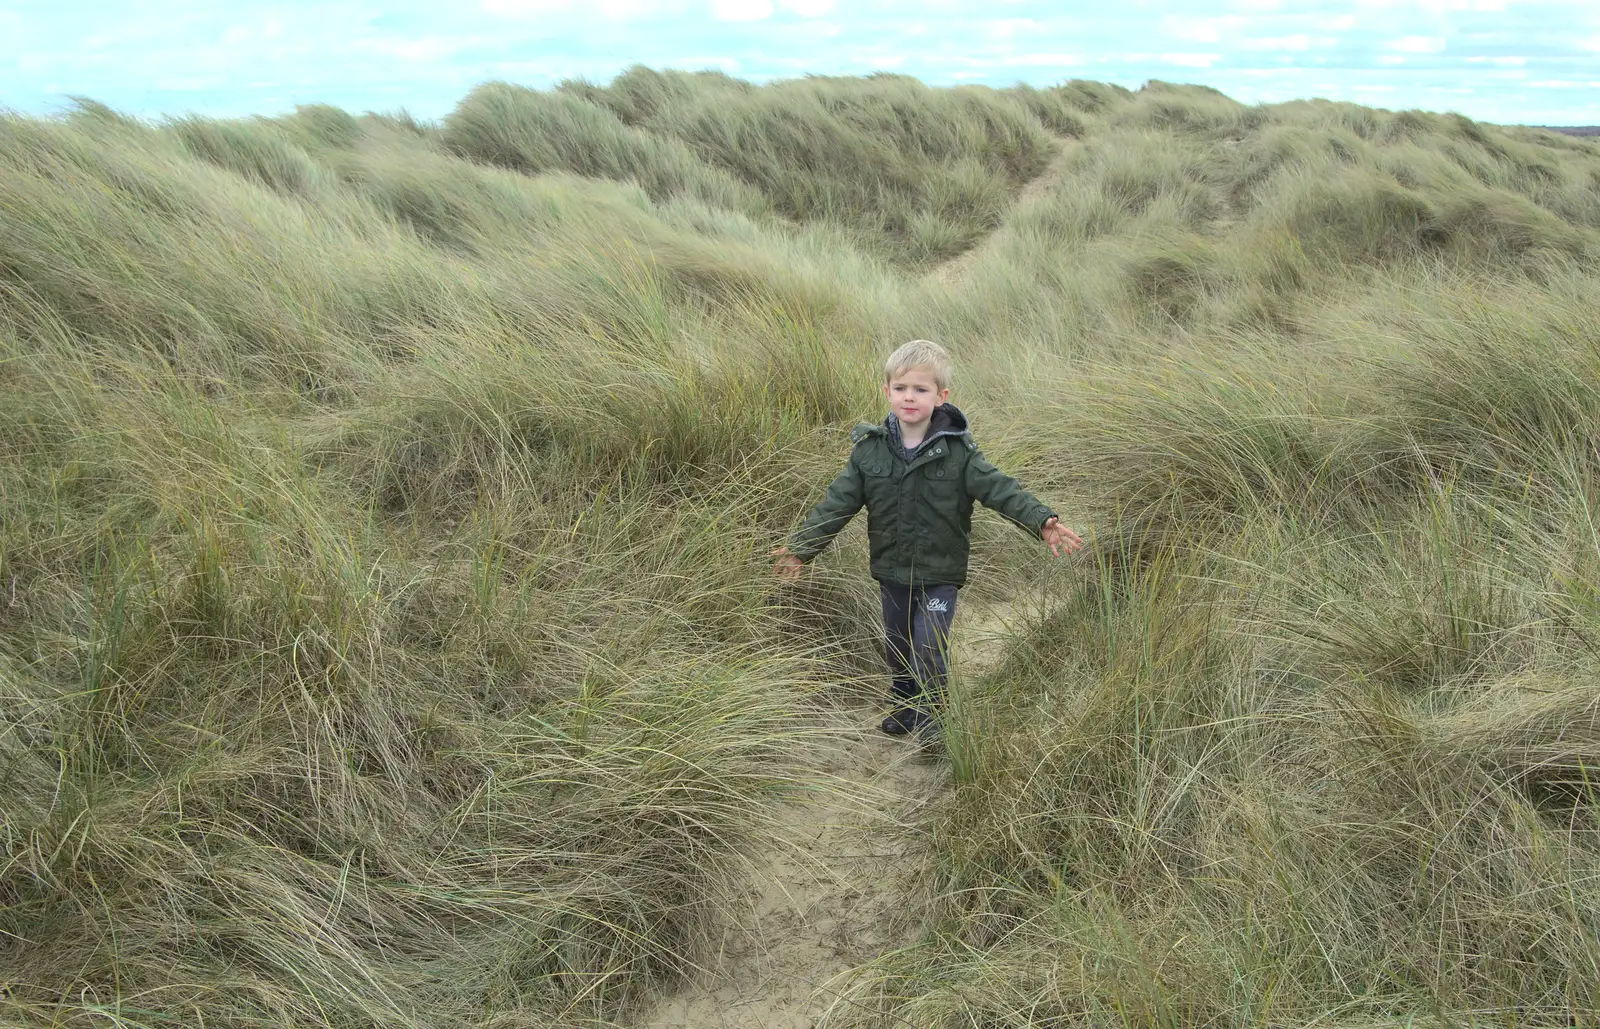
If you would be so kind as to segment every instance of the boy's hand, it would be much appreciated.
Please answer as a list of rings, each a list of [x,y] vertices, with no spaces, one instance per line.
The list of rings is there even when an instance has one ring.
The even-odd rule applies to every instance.
[[[774,570],[775,574],[782,580],[788,582],[798,581],[803,573],[804,563],[784,546],[780,546],[770,553],[777,558]]]
[[[1043,538],[1056,558],[1074,553],[1083,545],[1082,539],[1072,530],[1061,523],[1058,517],[1053,516],[1045,522],[1040,531]]]

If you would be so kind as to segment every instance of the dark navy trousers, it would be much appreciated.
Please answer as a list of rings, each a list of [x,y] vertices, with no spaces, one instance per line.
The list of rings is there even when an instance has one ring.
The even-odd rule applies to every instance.
[[[955,610],[958,587],[952,584],[910,587],[880,582],[882,609],[886,633],[886,655],[891,671],[893,700],[897,705],[929,711],[943,701],[948,673],[947,669],[949,634]]]

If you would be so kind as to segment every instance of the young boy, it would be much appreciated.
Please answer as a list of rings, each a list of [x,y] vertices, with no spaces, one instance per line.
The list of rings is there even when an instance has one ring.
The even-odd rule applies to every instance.
[[[937,739],[938,727],[932,716],[943,698],[948,638],[957,594],[967,575],[973,500],[980,501],[1047,543],[1056,557],[1075,552],[1083,543],[1051,510],[981,456],[960,410],[947,403],[953,373],[949,354],[935,342],[914,339],[897,349],[886,361],[884,391],[891,410],[882,425],[861,424],[852,432],[853,447],[848,463],[787,544],[777,549],[777,574],[788,581],[798,578],[804,565],[822,551],[861,507],[867,507],[871,575],[879,581],[895,709],[882,722],[882,732],[897,736],[913,733],[926,740]]]

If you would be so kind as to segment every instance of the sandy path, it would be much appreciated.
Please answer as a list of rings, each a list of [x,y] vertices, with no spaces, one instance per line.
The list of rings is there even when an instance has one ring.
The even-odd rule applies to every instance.
[[[839,998],[851,971],[907,940],[899,935],[914,930],[901,908],[916,892],[906,877],[923,867],[921,813],[949,784],[950,764],[912,743],[883,736],[877,727],[884,711],[863,701],[822,711],[820,716],[826,730],[818,760],[827,778],[811,800],[780,810],[783,832],[751,859],[751,901],[743,920],[724,929],[721,946],[707,975],[659,1003],[638,1029],[812,1029]],[[1006,605],[976,601],[958,610],[955,626],[958,669],[970,676],[1000,656],[1007,633]]]
[[[948,765],[923,753],[917,745],[879,733],[880,710],[861,706],[825,712],[828,729],[819,757],[826,779],[814,800],[779,811],[783,832],[752,859],[751,905],[744,921],[725,929],[716,969],[704,980],[665,1000],[640,1026],[646,1029],[811,1029],[837,996],[835,979],[894,945],[891,922],[904,887],[896,881],[918,862],[915,855],[917,811],[948,781]]]
[[[1043,171],[1023,187],[1007,214],[1008,218],[1017,211],[1040,202],[1048,197],[1068,176],[1068,167],[1076,144],[1075,140],[1065,137],[1057,137],[1057,151]],[[972,270],[993,248],[1000,233],[996,230],[970,249],[932,268],[927,274],[927,281],[948,288],[958,286],[966,280]]]

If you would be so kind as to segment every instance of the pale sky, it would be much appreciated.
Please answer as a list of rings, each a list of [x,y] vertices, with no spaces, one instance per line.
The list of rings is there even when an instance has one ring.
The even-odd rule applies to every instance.
[[[0,0],[0,107],[35,115],[60,111],[71,94],[85,95],[136,116],[275,114],[302,103],[327,102],[354,112],[406,110],[424,120],[444,116],[477,83],[499,79],[544,88],[571,77],[603,83],[631,64],[687,69],[715,68],[752,81],[816,74],[908,73],[930,84],[1047,85],[1077,77],[1137,86],[1148,79],[1206,83],[1248,103],[1319,96],[1396,109],[1456,110],[1486,122],[1600,125],[1600,0],[1122,0],[1114,3],[1031,0],[453,0]]]

